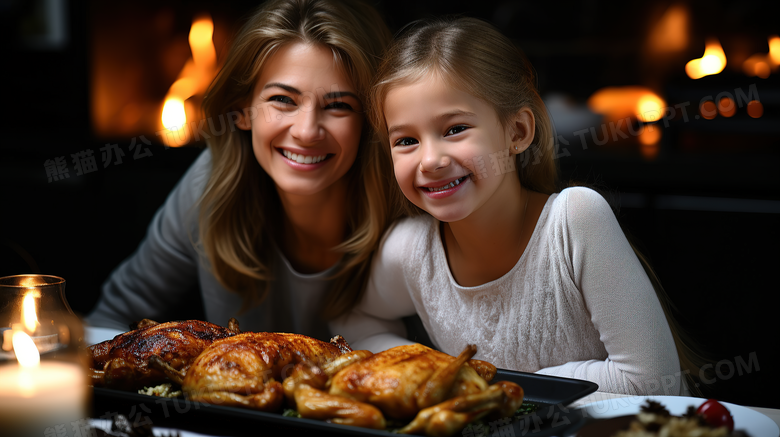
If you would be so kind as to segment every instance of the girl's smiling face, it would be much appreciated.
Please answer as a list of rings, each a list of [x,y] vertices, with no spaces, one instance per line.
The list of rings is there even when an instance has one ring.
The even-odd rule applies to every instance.
[[[466,218],[486,205],[500,207],[503,202],[516,201],[520,186],[514,165],[515,154],[523,151],[529,145],[517,140],[516,131],[502,127],[495,110],[487,103],[467,93],[448,85],[435,74],[429,74],[416,82],[391,88],[385,99],[384,112],[397,182],[405,196],[413,203],[443,222],[454,222]],[[531,132],[533,132],[533,119],[531,115]]]
[[[252,145],[255,157],[261,166],[274,181],[280,194],[305,195],[321,194],[342,179],[354,162],[357,155],[363,121],[362,106],[352,82],[337,62],[330,48],[319,45],[293,43],[282,47],[267,60],[255,85],[249,109],[244,110],[237,124],[240,129],[251,130]]]

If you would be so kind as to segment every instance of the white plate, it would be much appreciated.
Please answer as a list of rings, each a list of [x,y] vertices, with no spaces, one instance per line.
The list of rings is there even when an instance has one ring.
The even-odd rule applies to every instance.
[[[153,434],[158,437],[174,435],[177,433],[181,437],[218,437],[216,436],[209,435],[169,428],[165,428],[153,426]],[[109,420],[101,419],[90,419],[90,424],[92,427],[99,428],[105,431],[110,431],[111,422]]]
[[[112,339],[117,335],[124,333],[124,331],[109,328],[91,327],[85,327],[85,342],[87,345],[91,345]]]
[[[688,406],[693,406],[697,408],[707,399],[679,396],[635,396],[633,397],[621,397],[592,402],[581,407],[589,415],[596,418],[609,418],[626,415],[636,414],[640,411],[640,407],[649,399],[659,402],[673,415],[683,415],[686,411]],[[780,433],[778,426],[768,417],[754,410],[738,405],[726,402],[721,402],[730,412],[734,420],[735,429],[745,430],[751,437],[778,437]]]

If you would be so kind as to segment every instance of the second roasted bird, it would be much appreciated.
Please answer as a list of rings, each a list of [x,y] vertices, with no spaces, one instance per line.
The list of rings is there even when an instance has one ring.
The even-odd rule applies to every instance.
[[[186,372],[193,360],[208,346],[214,341],[232,336],[240,332],[237,320],[231,318],[227,328],[203,321],[196,320],[176,321],[161,323],[146,319],[138,323],[135,329],[119,335],[112,339],[90,346],[89,350],[92,360],[90,377],[93,385],[124,390],[138,389],[147,386],[154,386],[167,381],[165,373],[148,365],[150,358],[154,357],[176,371]]]
[[[171,380],[180,384],[185,395],[191,400],[216,404],[249,408],[265,411],[280,411],[284,400],[281,381],[291,373],[296,364],[306,361],[327,368],[330,363],[338,363],[342,357],[363,356],[364,351],[353,352],[341,336],[334,337],[329,343],[299,334],[258,332],[247,332],[214,342],[201,353],[187,370],[183,371],[171,368],[163,360],[153,357],[150,361],[150,365],[165,372]]]

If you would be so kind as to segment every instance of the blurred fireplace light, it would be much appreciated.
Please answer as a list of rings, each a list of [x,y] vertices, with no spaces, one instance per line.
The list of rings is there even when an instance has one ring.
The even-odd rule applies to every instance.
[[[183,100],[176,98],[170,98],[165,101],[162,113],[162,121],[163,125],[166,129],[173,130],[177,129],[186,123],[186,113]]]
[[[160,119],[163,128],[168,131],[162,137],[167,146],[183,146],[191,140],[187,127],[187,121],[195,118],[192,112],[188,112],[185,103],[189,98],[204,93],[216,73],[217,60],[215,47],[212,40],[214,28],[213,22],[210,17],[203,17],[194,20],[189,33],[189,42],[192,54],[192,58],[186,62],[180,73],[178,78],[169,89],[162,107]]]
[[[748,103],[747,108],[748,115],[753,118],[760,118],[763,114],[763,105],[759,101],[753,100]]]
[[[780,65],[780,37],[775,35],[768,38],[769,53],[758,53],[751,56],[743,63],[742,67],[746,75],[753,77],[757,76],[763,79],[768,78],[771,73],[777,70]]]
[[[709,120],[714,119],[717,115],[717,108],[715,104],[712,100],[707,100],[702,103],[699,108],[699,112],[703,118]]]
[[[639,119],[644,122],[649,122],[661,120],[663,109],[666,105],[663,99],[651,92],[646,92],[639,99],[636,106],[636,114]]]
[[[647,146],[651,146],[655,145],[660,141],[661,135],[661,131],[659,128],[649,125],[639,134],[639,140],[641,144]]]
[[[769,38],[769,57],[772,62],[775,66],[780,66],[780,36],[774,35]]]
[[[693,59],[686,64],[685,69],[688,76],[693,79],[698,79],[708,75],[712,75],[720,73],[725,67],[727,62],[725,54],[718,40],[714,38],[711,38],[706,41],[704,54],[701,58]]]
[[[685,50],[688,46],[689,12],[686,6],[678,4],[670,6],[664,13],[657,23],[655,23],[648,37],[648,41],[650,50],[655,53],[673,53]]]
[[[640,153],[646,160],[651,161],[657,158],[660,151],[659,142],[661,138],[661,131],[657,126],[649,125],[643,129],[638,138],[640,143]]]
[[[736,112],[736,106],[735,101],[727,97],[722,97],[717,104],[717,108],[720,115],[727,118],[732,117]]]
[[[625,87],[606,87],[597,91],[588,99],[587,104],[592,111],[603,115],[611,119],[616,120],[627,117],[635,117],[642,122],[650,122],[660,120],[663,114],[666,103],[663,99],[648,88],[637,86],[627,86]]]

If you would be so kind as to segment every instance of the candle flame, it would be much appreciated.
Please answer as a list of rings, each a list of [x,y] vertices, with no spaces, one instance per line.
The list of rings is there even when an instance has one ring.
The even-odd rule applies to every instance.
[[[21,331],[14,332],[12,341],[15,354],[20,366],[27,368],[39,366],[40,361],[40,355],[32,338],[27,334]]]
[[[24,287],[30,288],[39,285],[38,281],[33,277],[31,276],[27,276],[22,279],[20,284],[23,288]]]
[[[39,324],[36,312],[35,298],[40,296],[36,289],[25,294],[22,305],[22,322],[26,330],[31,333],[34,332]]]
[[[712,75],[720,73],[726,67],[726,56],[719,42],[716,38],[711,38],[706,41],[704,55],[700,58],[694,59],[688,62],[685,67],[686,72],[691,79],[698,79],[708,75]]]

